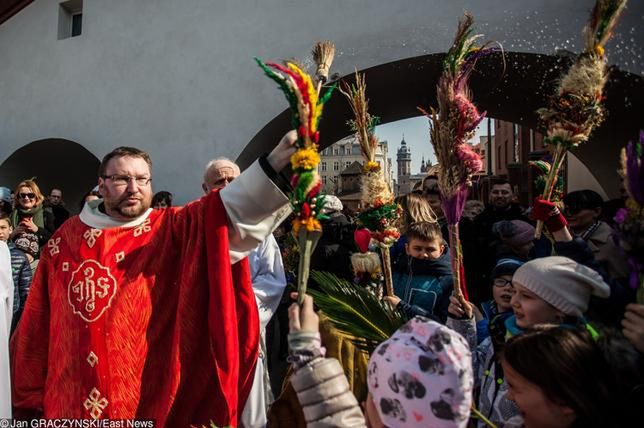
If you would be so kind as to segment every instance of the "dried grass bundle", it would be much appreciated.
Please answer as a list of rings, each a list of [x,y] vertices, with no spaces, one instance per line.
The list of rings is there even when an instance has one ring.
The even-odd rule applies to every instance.
[[[317,85],[319,93],[320,86],[328,81],[329,71],[335,56],[335,45],[330,41],[317,41],[312,50],[312,55],[317,67],[316,72]]]

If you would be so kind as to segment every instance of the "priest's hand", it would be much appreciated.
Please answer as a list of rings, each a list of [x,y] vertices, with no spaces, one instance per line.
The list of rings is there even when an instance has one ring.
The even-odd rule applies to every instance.
[[[285,168],[289,164],[291,156],[296,150],[295,143],[297,140],[297,134],[295,130],[291,130],[284,135],[281,140],[268,156],[267,160],[273,169],[278,172]]]

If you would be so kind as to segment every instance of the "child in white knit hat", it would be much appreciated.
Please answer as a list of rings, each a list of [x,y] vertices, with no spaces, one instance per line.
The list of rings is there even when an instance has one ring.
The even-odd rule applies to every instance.
[[[541,324],[558,324],[585,325],[592,334],[593,330],[583,317],[592,295],[604,298],[609,297],[610,289],[597,272],[566,257],[554,256],[532,260],[521,266],[515,273],[511,281],[514,291],[511,304],[514,315],[505,321],[505,338],[519,334],[525,329]],[[466,312],[457,299],[452,298],[449,309],[448,325],[464,335],[473,350],[473,364],[475,376],[475,388],[480,388],[478,410],[496,425],[507,426],[508,421],[519,414],[519,409],[506,396],[508,387],[505,381],[499,358],[504,337],[495,334],[476,347],[476,325],[474,319],[462,319]]]

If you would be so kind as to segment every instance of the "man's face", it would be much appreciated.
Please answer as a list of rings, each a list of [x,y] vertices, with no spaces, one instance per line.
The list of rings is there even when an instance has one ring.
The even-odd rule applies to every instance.
[[[240,173],[240,171],[236,164],[223,160],[215,162],[206,172],[203,185],[204,192],[207,193],[215,189],[223,188],[237,177]]]
[[[8,219],[0,219],[0,241],[8,241],[11,234],[13,230],[10,224]]]
[[[599,217],[601,213],[601,207],[593,208],[564,207],[563,213],[571,230],[577,233],[581,233],[595,222]]]
[[[49,196],[49,200],[52,206],[53,205],[59,205],[62,201],[62,191],[58,189],[52,189],[52,190]]]
[[[144,159],[137,157],[124,156],[114,158],[109,161],[105,170],[105,176],[99,178],[99,191],[103,197],[106,213],[113,218],[120,220],[131,220],[143,214],[151,205],[152,196],[151,173],[149,166]]]
[[[494,208],[499,209],[505,209],[509,207],[512,201],[513,194],[512,189],[509,183],[503,184],[494,184],[491,190],[489,199],[490,203]]]

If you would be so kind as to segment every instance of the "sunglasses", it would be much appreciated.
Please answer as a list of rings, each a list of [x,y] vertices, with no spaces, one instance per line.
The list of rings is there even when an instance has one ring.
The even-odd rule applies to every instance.
[[[34,199],[36,195],[34,194],[36,193],[19,193],[19,198],[22,199],[28,198],[29,199]]]

